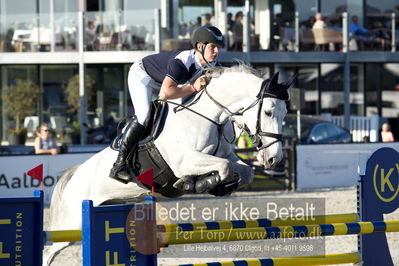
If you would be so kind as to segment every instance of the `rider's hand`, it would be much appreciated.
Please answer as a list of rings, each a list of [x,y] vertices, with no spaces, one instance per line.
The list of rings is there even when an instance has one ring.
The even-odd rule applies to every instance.
[[[205,88],[207,84],[206,79],[204,75],[203,75],[196,79],[196,80],[193,85],[196,90],[199,91]]]

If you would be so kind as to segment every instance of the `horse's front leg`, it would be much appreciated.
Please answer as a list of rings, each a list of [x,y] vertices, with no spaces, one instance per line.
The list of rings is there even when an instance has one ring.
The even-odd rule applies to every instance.
[[[195,184],[195,190],[202,190],[207,191],[211,194],[217,196],[223,196],[231,194],[234,191],[243,186],[252,182],[253,178],[253,172],[252,168],[239,159],[232,151],[228,158],[234,168],[234,175],[231,180],[227,180],[232,177],[229,177],[212,188],[209,188],[209,184],[212,184],[212,180],[216,179],[214,175],[202,177],[197,180]]]
[[[230,161],[235,163],[235,169],[236,167],[235,173],[237,173],[239,178],[238,188],[240,188],[245,185],[252,183],[254,174],[252,167],[243,162],[234,152],[231,152],[228,158]]]
[[[188,191],[193,191],[201,193],[210,191],[218,185],[223,183],[226,184],[233,184],[230,182],[237,182],[234,188],[233,186],[234,191],[243,180],[245,184],[252,176],[252,169],[243,163],[239,164],[239,160],[236,156],[231,155],[227,158],[221,158],[200,152],[196,151],[186,152],[184,158],[181,158],[178,169],[174,170],[177,176],[181,176],[180,180],[176,182],[175,187]]]

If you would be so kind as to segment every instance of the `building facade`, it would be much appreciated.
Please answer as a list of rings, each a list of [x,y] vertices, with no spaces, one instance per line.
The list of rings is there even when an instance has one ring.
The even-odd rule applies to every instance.
[[[323,114],[369,116],[376,114],[390,122],[395,132],[399,133],[399,128],[395,128],[399,112],[399,54],[397,50],[399,42],[398,22],[399,6],[397,0],[246,0],[148,0],[143,2],[132,0],[76,0],[72,1],[50,0],[0,0],[0,90],[2,95],[6,94],[6,88],[16,86],[18,80],[30,80],[39,88],[39,94],[34,110],[24,116],[19,123],[29,129],[29,136],[33,138],[35,126],[43,122],[50,123],[63,143],[70,143],[74,125],[84,124],[88,127],[100,127],[122,119],[133,112],[126,80],[129,68],[138,59],[162,50],[190,48],[189,38],[193,30],[200,25],[210,24],[218,26],[227,36],[227,44],[219,59],[223,65],[231,65],[238,59],[249,63],[269,76],[279,70],[281,81],[287,81],[295,75],[294,86],[305,91],[305,100],[302,113],[313,115]],[[6,142],[8,129],[16,127],[16,117],[9,112],[3,98],[0,102],[0,138]],[[317,12],[322,14],[324,25],[321,30],[312,29]],[[87,134],[86,128],[81,126],[80,133],[81,143],[95,143]],[[240,11],[245,19],[233,21]]]

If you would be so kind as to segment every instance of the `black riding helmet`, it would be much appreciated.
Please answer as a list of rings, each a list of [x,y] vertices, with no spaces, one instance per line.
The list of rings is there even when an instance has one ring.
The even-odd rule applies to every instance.
[[[224,47],[224,39],[223,35],[219,29],[213,26],[203,26],[198,28],[193,32],[193,34],[191,40],[193,45],[195,49],[197,49],[196,44],[198,43],[202,43],[204,44],[201,49],[200,52],[202,56],[202,57],[209,67],[209,63],[206,59],[204,55],[206,45],[210,43],[218,45],[222,47]]]
[[[223,35],[219,29],[213,26],[204,26],[197,28],[193,33],[191,40],[194,47],[195,47],[198,42],[206,44],[211,43],[216,44],[222,47],[224,47],[224,39]]]

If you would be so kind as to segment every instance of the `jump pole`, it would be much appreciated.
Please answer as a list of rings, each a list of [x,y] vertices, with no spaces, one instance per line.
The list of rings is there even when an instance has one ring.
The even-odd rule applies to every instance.
[[[243,220],[221,221],[204,222],[186,223],[167,224],[161,225],[157,225],[158,232],[168,232],[206,230],[232,229],[241,228],[267,227],[274,226],[306,225],[315,224],[343,223],[356,222],[358,221],[358,215],[355,213],[349,213],[343,214],[322,215],[297,218],[295,217],[290,217],[283,219],[282,218],[272,219],[263,218],[252,220]]]
[[[157,225],[157,231],[162,233],[173,232],[207,230],[233,229],[242,228],[249,228],[264,227],[277,226],[300,225],[322,224],[350,222],[354,222],[358,221],[356,213],[349,213],[347,214],[321,215],[317,216],[297,218],[291,217],[284,219],[279,218],[275,219],[269,219],[263,218],[252,220],[243,220],[221,221],[188,223],[168,224]],[[57,230],[55,231],[44,231],[44,244],[51,244],[55,242],[61,242],[82,241],[82,230]]]
[[[315,265],[326,265],[337,264],[356,263],[360,262],[360,257],[356,251],[355,253],[337,254],[326,255],[312,256],[290,257],[280,258],[275,258],[253,259],[232,261],[214,262],[205,263],[185,264],[181,264],[178,266],[215,266],[213,265],[231,266],[243,265],[250,266],[264,266],[268,265],[281,266],[297,266],[308,265],[306,266]]]
[[[392,232],[399,232],[399,221],[375,221],[373,222],[339,223],[333,224],[308,225],[298,226],[261,227],[233,229],[207,230],[203,230],[163,233],[159,234],[161,247],[165,247],[170,245],[183,244],[217,242],[240,241],[267,239],[290,238],[303,238],[323,236],[329,236],[361,234],[368,234]]]

